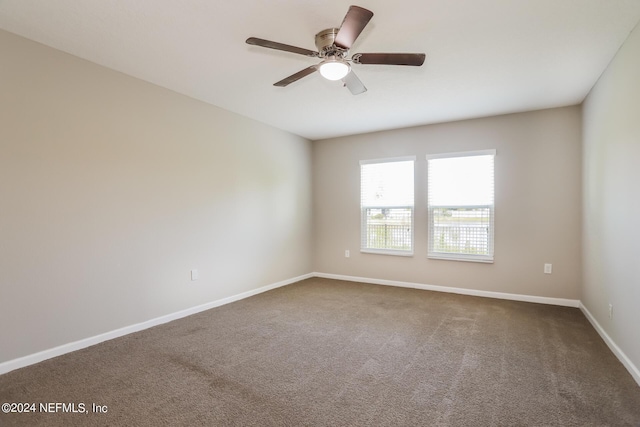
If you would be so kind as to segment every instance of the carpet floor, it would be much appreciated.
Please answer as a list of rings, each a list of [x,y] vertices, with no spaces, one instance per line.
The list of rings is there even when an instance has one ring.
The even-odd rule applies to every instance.
[[[23,368],[0,376],[0,402],[37,403],[36,413],[0,413],[0,425],[90,426],[95,425],[124,426],[200,425],[223,426],[636,426],[640,425],[640,388],[578,309],[314,278]],[[57,402],[70,404],[89,413],[69,413]],[[49,413],[41,411],[40,403],[48,404]]]

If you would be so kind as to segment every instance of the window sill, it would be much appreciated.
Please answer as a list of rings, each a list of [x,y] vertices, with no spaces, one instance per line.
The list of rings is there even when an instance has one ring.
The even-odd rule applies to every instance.
[[[479,256],[466,256],[459,254],[428,254],[427,258],[432,259],[467,262],[486,263],[493,264],[494,262],[493,257]]]
[[[413,251],[401,251],[389,250],[367,249],[361,249],[360,252],[363,253],[383,255],[399,256],[406,257],[411,257],[414,255]]]

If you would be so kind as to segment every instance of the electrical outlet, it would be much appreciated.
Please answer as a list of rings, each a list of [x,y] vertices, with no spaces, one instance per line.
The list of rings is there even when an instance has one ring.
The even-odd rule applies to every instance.
[[[345,257],[348,258],[350,257],[350,252],[349,250],[345,250]]]
[[[613,315],[613,305],[611,304],[609,304],[609,319],[612,319]]]
[[[192,269],[191,272],[191,281],[194,281],[199,279],[199,271],[196,269]]]
[[[552,264],[544,264],[544,273],[547,274],[552,274]]]

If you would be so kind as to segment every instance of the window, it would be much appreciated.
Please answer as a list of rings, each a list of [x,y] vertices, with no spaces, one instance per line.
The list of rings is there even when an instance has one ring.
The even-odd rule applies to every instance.
[[[391,159],[364,161],[360,161],[361,175],[361,252],[368,252],[395,255],[413,255],[414,174],[414,167],[415,157],[404,157]]]
[[[427,156],[428,180],[428,257],[435,258],[484,262],[493,262],[494,246],[494,165],[495,149],[481,151],[443,154]]]

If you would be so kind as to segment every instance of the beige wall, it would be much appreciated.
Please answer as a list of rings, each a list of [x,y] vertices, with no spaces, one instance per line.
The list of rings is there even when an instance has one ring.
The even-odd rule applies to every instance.
[[[579,106],[396,130],[313,142],[314,271],[325,273],[499,292],[558,298],[578,299],[581,273],[581,111]],[[495,207],[496,211],[495,264],[489,264],[427,259],[426,182],[426,154],[484,149],[497,148],[495,163]],[[415,253],[413,257],[403,257],[360,253],[359,160],[402,156],[416,155],[415,176]],[[544,275],[543,263],[553,263],[553,275]],[[344,258],[345,249],[351,250],[351,258]]]
[[[636,27],[584,102],[583,132],[584,138],[584,213],[585,217],[583,233],[584,247],[583,261],[584,269],[583,303],[607,333],[637,368],[640,368],[640,311],[637,306],[640,301],[640,51],[640,28]],[[608,303],[614,304],[614,313],[611,320],[608,315]]]
[[[307,140],[104,68],[10,34],[0,31],[0,272],[0,363],[9,360],[311,272],[311,143]],[[189,273],[192,268],[199,268],[201,279],[191,283]]]

